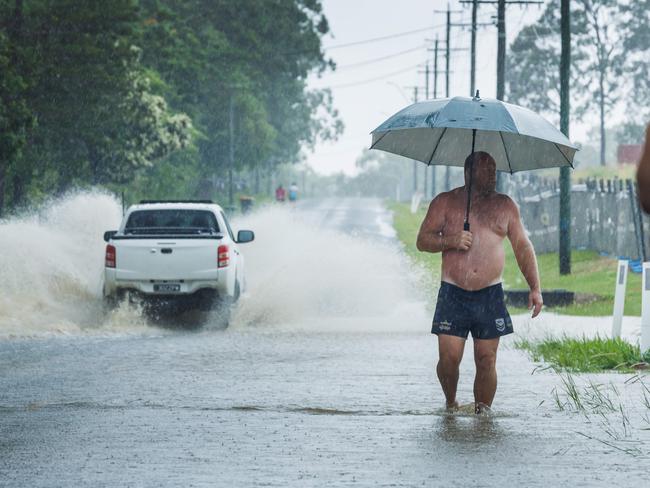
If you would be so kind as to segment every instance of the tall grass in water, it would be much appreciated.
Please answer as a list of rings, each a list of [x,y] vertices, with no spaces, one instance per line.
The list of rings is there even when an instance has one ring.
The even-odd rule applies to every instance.
[[[568,372],[562,372],[555,369],[561,380],[561,384],[551,391],[556,407],[559,411],[578,413],[584,416],[586,423],[596,425],[600,430],[601,434],[588,433],[577,431],[575,432],[584,437],[633,456],[643,456],[647,454],[646,450],[647,442],[643,440],[644,436],[638,432],[649,428],[642,426],[650,423],[650,389],[644,382],[644,377],[640,375],[635,375],[626,380],[625,387],[630,387],[637,382],[641,388],[642,398],[641,405],[632,406],[631,410],[624,404],[619,388],[611,382],[607,384],[597,383],[590,379],[577,383],[574,375]],[[643,423],[631,420],[630,411],[635,418],[639,413]]]

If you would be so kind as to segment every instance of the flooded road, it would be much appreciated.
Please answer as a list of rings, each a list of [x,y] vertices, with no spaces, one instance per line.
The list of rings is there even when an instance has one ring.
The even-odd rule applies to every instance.
[[[650,439],[641,383],[631,375],[587,375],[575,378],[576,390],[589,392],[589,381],[598,386],[601,404],[594,398],[582,410],[573,408],[563,383],[574,379],[538,369],[523,353],[512,348],[512,336],[504,341],[497,363],[500,383],[491,418],[468,414],[446,415],[441,410],[444,401],[435,376],[436,342],[429,333],[431,316],[417,279],[394,238],[390,215],[377,199],[309,201],[298,207],[263,210],[234,224],[256,230],[256,241],[243,251],[247,259],[249,286],[229,330],[160,329],[135,320],[128,311],[96,326],[81,324],[75,332],[5,336],[0,342],[0,480],[2,486],[466,486],[606,486],[643,480],[650,465]],[[467,353],[461,368],[459,401],[471,403],[473,364]],[[621,410],[608,409],[603,394]],[[532,325],[524,317],[517,317],[514,324]],[[13,316],[10,324],[14,333],[19,326]]]

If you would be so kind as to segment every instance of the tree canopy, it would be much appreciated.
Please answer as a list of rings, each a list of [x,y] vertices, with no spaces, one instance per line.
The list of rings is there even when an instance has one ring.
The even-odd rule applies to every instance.
[[[581,118],[590,113],[598,113],[600,136],[600,163],[605,164],[605,126],[610,117],[611,110],[620,105],[626,106],[631,117],[627,122],[637,123],[650,115],[650,102],[649,61],[650,37],[647,32],[649,17],[650,0],[644,0],[640,2],[607,0],[577,0],[571,3],[571,57],[571,108],[573,116]],[[554,116],[559,114],[560,4],[559,0],[550,0],[536,23],[523,27],[510,47],[509,91],[506,97],[511,101]],[[634,97],[625,96],[633,91]]]
[[[107,0],[103,2],[77,2],[73,0],[0,0],[0,65],[3,75],[0,85],[0,124],[3,139],[0,154],[0,205],[18,206],[31,196],[61,192],[78,185],[130,186],[175,191],[174,184],[190,195],[200,186],[201,180],[219,175],[230,162],[231,134],[236,169],[300,161],[302,147],[313,145],[318,138],[335,138],[342,129],[328,92],[307,90],[307,75],[334,68],[322,52],[321,37],[330,30],[319,0],[185,0]]]

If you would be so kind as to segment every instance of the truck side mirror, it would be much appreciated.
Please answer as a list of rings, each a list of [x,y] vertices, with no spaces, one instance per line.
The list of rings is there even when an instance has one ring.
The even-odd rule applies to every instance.
[[[240,230],[237,235],[237,243],[245,243],[253,241],[255,236],[254,237],[254,232],[250,230]]]
[[[116,233],[117,235],[117,231],[105,231],[104,234],[103,238],[105,242],[109,242]]]

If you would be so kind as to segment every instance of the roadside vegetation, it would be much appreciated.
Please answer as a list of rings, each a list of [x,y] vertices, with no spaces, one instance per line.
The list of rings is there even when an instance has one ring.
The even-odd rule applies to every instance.
[[[576,302],[569,306],[545,309],[564,314],[583,316],[594,316],[611,315],[613,307],[617,260],[601,256],[595,251],[574,251],[572,253],[572,274],[563,277],[559,273],[559,258],[557,252],[537,255],[542,287],[544,289],[565,289],[576,293]],[[410,213],[410,205],[394,202],[388,204],[394,215],[394,227],[407,255],[425,269],[427,276],[432,277],[432,301],[435,282],[439,281],[441,254],[420,253],[415,246],[417,232],[427,209],[421,209],[415,214]],[[511,246],[506,238],[504,242],[506,258],[505,268],[503,277],[505,289],[526,289],[527,285],[517,265]],[[641,275],[629,272],[624,314],[641,316]],[[512,309],[512,313],[522,313],[524,309]]]
[[[650,424],[650,388],[646,383],[647,377],[640,374],[631,375],[623,385],[617,386],[612,382],[600,383],[591,378],[578,379],[569,372],[556,371],[562,383],[551,392],[557,411],[580,414],[584,417],[585,424],[592,427],[586,432],[576,431],[577,434],[587,439],[636,457],[644,457],[648,454],[646,436],[640,431],[648,431]],[[635,400],[633,405],[623,400],[631,396]],[[564,454],[566,450],[555,453]]]
[[[538,362],[543,361],[553,368],[571,372],[598,372],[607,371],[630,372],[644,362],[650,361],[650,351],[642,356],[638,345],[633,345],[621,339],[614,339],[597,337],[589,339],[584,337],[580,339],[565,337],[559,338],[550,338],[539,342],[535,342],[524,339],[518,339],[515,343],[515,347],[527,351],[533,361]]]
[[[112,0],[93,2],[33,0],[29,2],[0,0],[0,127],[0,217],[74,190],[98,186],[124,196],[128,204],[143,198],[216,198],[227,193],[230,169],[239,191],[242,172],[255,180],[254,194],[271,185],[268,177],[287,165],[296,166],[302,159],[302,149],[322,140],[336,139],[344,127],[333,106],[329,90],[308,88],[307,77],[336,69],[321,43],[330,30],[320,0],[271,2],[259,0],[238,1]]]

